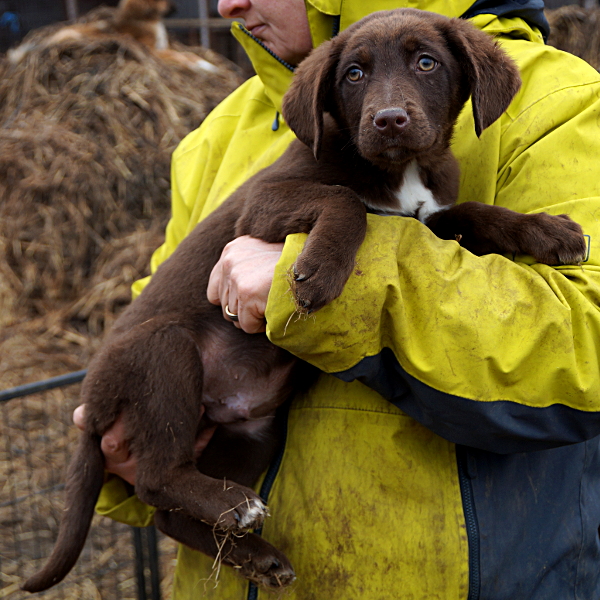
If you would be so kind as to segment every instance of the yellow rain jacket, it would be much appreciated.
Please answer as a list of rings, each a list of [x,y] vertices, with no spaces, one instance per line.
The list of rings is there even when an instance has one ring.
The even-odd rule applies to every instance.
[[[285,449],[263,485],[272,512],[261,534],[288,554],[298,579],[283,597],[289,600],[502,600],[600,599],[600,449],[600,307],[600,75],[581,60],[544,45],[538,0],[513,2],[491,9],[486,1],[456,0],[306,0],[314,46],[373,10],[408,6],[471,19],[476,26],[497,37],[520,66],[524,85],[507,112],[477,139],[470,104],[460,116],[453,146],[462,170],[459,201],[477,201],[525,212],[568,213],[585,228],[590,254],[583,265],[551,268],[524,256],[474,256],[452,241],[441,241],[416,219],[369,215],[367,238],[358,254],[358,268],[339,299],[306,320],[294,318],[286,274],[302,246],[305,235],[288,236],[266,310],[269,339],[324,371],[314,388],[291,403]],[[195,226],[246,179],[279,157],[294,137],[280,116],[281,100],[293,73],[237,23],[232,33],[245,48],[258,73],[221,104],[174,152],[172,169],[173,211],[164,245],[153,255],[152,268],[156,269]],[[210,580],[212,561],[185,547],[180,548],[173,596],[174,600],[270,598],[224,567],[217,588]],[[128,494],[119,479],[108,479],[97,510],[118,520],[140,525],[150,522],[152,511]],[[135,295],[143,289],[144,281],[135,284]]]

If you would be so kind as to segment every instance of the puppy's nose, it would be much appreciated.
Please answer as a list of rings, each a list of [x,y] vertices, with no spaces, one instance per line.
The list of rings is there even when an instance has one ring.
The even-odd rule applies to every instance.
[[[373,120],[374,126],[378,129],[380,133],[387,135],[394,135],[400,132],[408,124],[410,120],[409,116],[405,110],[401,108],[389,108],[377,112]]]

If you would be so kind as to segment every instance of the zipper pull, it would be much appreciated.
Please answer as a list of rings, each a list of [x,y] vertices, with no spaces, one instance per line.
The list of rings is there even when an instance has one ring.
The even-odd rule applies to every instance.
[[[271,127],[272,131],[276,132],[279,128],[279,113],[277,110],[276,115]]]

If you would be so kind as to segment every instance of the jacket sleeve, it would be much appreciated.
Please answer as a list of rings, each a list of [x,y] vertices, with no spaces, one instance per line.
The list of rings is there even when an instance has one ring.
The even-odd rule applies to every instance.
[[[95,508],[98,514],[109,517],[114,520],[136,527],[145,527],[152,524],[154,514],[156,509],[144,503],[131,491],[131,487],[117,476],[107,474],[106,479]]]
[[[324,371],[347,381],[360,380],[417,420],[450,441],[500,453],[535,450],[576,443],[600,434],[600,252],[596,244],[600,237],[600,83],[567,86],[527,104],[522,111],[510,113],[482,135],[479,148],[470,142],[456,146],[463,170],[460,200],[480,199],[522,212],[567,213],[582,225],[589,244],[588,258],[582,265],[553,267],[534,263],[531,257],[474,256],[452,241],[441,241],[419,222],[409,218],[368,216],[368,234],[357,256],[356,268],[341,297],[312,316],[298,316],[290,296],[287,273],[302,247],[304,236],[289,236],[277,269],[267,308],[268,335],[272,341]],[[485,185],[494,187],[486,198]],[[463,156],[466,147],[474,156]]]

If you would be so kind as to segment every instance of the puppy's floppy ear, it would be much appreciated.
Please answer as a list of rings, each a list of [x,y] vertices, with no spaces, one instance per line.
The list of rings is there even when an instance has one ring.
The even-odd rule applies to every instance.
[[[323,130],[323,112],[330,109],[334,87],[336,67],[341,52],[342,44],[337,37],[320,45],[298,66],[292,83],[283,100],[283,115],[286,122],[296,135],[298,139],[312,149],[314,156],[318,158],[321,146]]]
[[[469,84],[477,137],[504,113],[522,84],[517,66],[514,62],[489,35],[477,29],[468,22],[460,19],[451,19],[451,23],[446,32],[446,37],[464,73]]]

